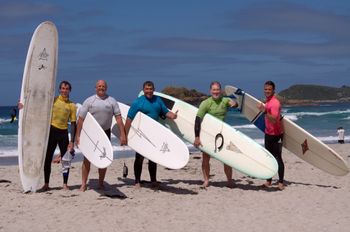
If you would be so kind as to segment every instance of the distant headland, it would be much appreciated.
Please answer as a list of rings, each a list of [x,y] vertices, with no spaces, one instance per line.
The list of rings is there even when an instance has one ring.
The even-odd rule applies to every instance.
[[[326,86],[314,85],[293,85],[286,89],[279,92],[277,96],[281,101],[283,105],[317,105],[327,103],[333,103],[350,102],[350,86],[343,85],[339,88]],[[164,93],[170,95],[189,103],[193,105],[198,106],[200,102],[206,99],[209,96],[194,89],[187,89],[183,87],[172,87],[168,86],[161,91]]]
[[[324,86],[316,85],[294,85],[278,93],[280,99],[284,105],[317,105],[327,103],[333,103],[350,102],[350,87],[345,85],[341,86],[340,88]]]
[[[190,90],[183,87],[172,87],[168,86],[163,89],[162,92],[168,95],[172,96],[188,103],[195,106],[199,106],[200,103],[207,98],[208,98],[208,95],[205,94],[197,91],[198,90],[192,89],[190,89]]]

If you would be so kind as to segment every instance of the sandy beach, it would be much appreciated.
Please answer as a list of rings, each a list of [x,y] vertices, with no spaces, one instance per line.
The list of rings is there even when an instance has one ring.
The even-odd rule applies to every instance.
[[[145,182],[141,189],[134,189],[133,158],[116,159],[108,169],[106,179],[106,189],[103,193],[97,189],[97,169],[93,166],[90,173],[89,189],[85,192],[79,192],[81,180],[81,162],[73,162],[69,182],[71,190],[67,191],[61,189],[62,179],[60,171],[61,165],[53,164],[50,185],[51,191],[23,194],[17,166],[0,166],[0,231],[155,231],[310,231],[349,231],[350,223],[350,182],[349,175],[341,177],[332,176],[312,167],[284,149],[286,189],[280,192],[276,186],[266,189],[259,187],[264,181],[247,177],[236,171],[234,177],[236,186],[232,189],[225,187],[225,177],[222,164],[214,159],[211,160],[211,186],[202,190],[201,154],[192,154],[188,165],[180,170],[168,170],[158,165],[158,180],[161,184],[157,192],[150,188],[146,159],[143,166],[142,178]],[[331,146],[348,161],[349,157],[350,144],[336,145]],[[129,174],[127,178],[122,177],[123,161],[129,168]]]

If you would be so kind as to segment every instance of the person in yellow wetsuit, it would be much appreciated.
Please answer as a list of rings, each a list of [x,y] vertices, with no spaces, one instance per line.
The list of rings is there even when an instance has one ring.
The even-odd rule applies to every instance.
[[[61,157],[63,157],[67,151],[72,151],[74,147],[74,142],[76,127],[76,106],[73,102],[69,100],[69,95],[72,89],[71,84],[67,81],[62,81],[59,86],[60,95],[56,97],[55,96],[52,112],[51,124],[46,155],[44,167],[44,176],[45,181],[44,186],[40,189],[43,191],[49,190],[49,182],[51,170],[51,164],[55,149],[58,144],[60,151],[60,156],[56,162],[59,162]],[[69,189],[67,184],[68,180],[69,172],[69,168],[63,175],[63,189],[67,190]],[[71,138],[69,142],[68,129],[68,125],[69,121],[71,124],[70,126]]]

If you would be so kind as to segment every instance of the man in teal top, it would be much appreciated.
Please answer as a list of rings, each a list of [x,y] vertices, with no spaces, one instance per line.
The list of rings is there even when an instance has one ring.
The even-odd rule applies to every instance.
[[[160,116],[164,116],[170,119],[176,119],[177,114],[170,111],[167,108],[160,97],[154,95],[154,90],[155,90],[153,82],[149,81],[145,81],[143,85],[143,89],[144,95],[139,97],[134,101],[129,110],[125,126],[126,135],[128,135],[131,125],[132,121],[138,112],[141,112],[147,115],[157,121]],[[140,188],[141,180],[142,166],[144,158],[142,155],[136,152],[135,160],[134,165],[135,183],[135,187]],[[157,168],[157,164],[149,160],[148,164],[148,168],[153,189],[158,187],[156,176]]]
[[[221,85],[219,82],[215,81],[210,84],[210,91],[211,97],[203,101],[200,105],[197,114],[195,122],[195,137],[194,146],[197,147],[201,146],[200,136],[201,122],[207,112],[208,113],[219,119],[223,121],[225,117],[229,107],[236,107],[238,106],[237,102],[233,101],[232,99],[223,97],[221,93]],[[209,161],[210,161],[210,157],[207,153],[203,152],[202,166],[202,170],[204,179],[203,187],[208,187],[209,185],[210,166]],[[224,163],[224,171],[226,175],[227,179],[227,187],[233,187],[232,172],[232,168]]]

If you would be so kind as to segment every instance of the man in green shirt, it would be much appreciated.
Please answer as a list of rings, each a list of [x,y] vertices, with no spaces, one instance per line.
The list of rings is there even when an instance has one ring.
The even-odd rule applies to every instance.
[[[211,97],[203,101],[200,105],[197,114],[195,122],[195,137],[194,146],[198,148],[201,144],[200,137],[201,122],[205,115],[208,113],[219,119],[223,121],[225,117],[229,107],[233,107],[233,108],[238,106],[237,102],[229,98],[222,97],[221,85],[219,82],[215,81],[210,84],[210,91]],[[208,187],[209,185],[210,163],[209,165],[210,157],[207,153],[203,152],[202,166],[202,170],[204,179],[203,187]],[[232,172],[232,168],[224,163],[224,171],[226,175],[227,179],[227,187],[233,187]]]

